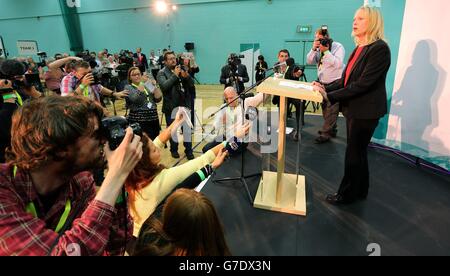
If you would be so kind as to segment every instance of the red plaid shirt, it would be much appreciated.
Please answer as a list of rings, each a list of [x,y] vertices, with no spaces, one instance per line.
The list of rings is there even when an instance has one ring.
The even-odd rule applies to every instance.
[[[56,246],[51,250],[51,255],[67,255],[66,250],[70,251],[75,246],[79,248],[81,255],[123,255],[125,248],[125,225],[127,224],[127,242],[131,239],[133,226],[127,209],[122,207],[115,208],[102,202],[94,200],[96,193],[93,177],[91,173],[87,172],[80,173],[72,178],[67,186],[62,187],[55,203],[46,214],[41,214],[38,210],[44,210],[29,174],[22,170],[18,169],[15,178],[13,174],[13,167],[5,164],[0,164],[0,255],[47,255],[58,236],[54,231],[64,211],[67,200],[71,201],[72,211],[81,203],[83,195],[88,192],[88,199],[86,205],[82,208],[77,217],[72,223],[72,227],[61,236]],[[25,211],[26,205],[32,202],[35,204],[39,218],[33,216]],[[125,224],[125,213],[127,220]]]

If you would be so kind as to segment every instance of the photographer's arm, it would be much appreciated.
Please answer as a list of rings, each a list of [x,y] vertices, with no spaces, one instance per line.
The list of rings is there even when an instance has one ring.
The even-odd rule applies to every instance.
[[[77,61],[82,60],[82,58],[74,57],[68,57],[66,58],[60,59],[53,62],[49,64],[48,63],[48,68],[52,70],[55,69],[57,69],[72,61],[72,60]]]
[[[101,93],[101,94],[109,97],[113,97],[117,99],[121,99],[127,97],[129,95],[129,91],[128,90],[124,90],[120,92],[115,92],[107,88],[102,86]]]
[[[325,51],[323,59],[322,61],[324,65],[324,66],[336,68],[334,69],[341,69],[343,66],[345,54],[345,50],[343,46],[339,46],[333,53],[329,51]]]

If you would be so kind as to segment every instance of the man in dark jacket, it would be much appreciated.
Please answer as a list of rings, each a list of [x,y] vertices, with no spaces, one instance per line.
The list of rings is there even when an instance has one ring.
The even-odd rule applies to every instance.
[[[244,83],[249,82],[249,77],[246,66],[242,64],[240,59],[236,56],[232,54],[228,59],[228,64],[224,66],[221,70],[220,83],[225,85],[225,88],[232,86],[236,89],[239,95],[240,94],[245,91]]]
[[[163,94],[163,105],[162,110],[165,115],[167,126],[169,126],[173,121],[177,112],[179,107],[184,107],[191,108],[189,103],[190,95],[190,88],[194,86],[193,80],[186,71],[183,71],[181,66],[177,65],[177,60],[174,52],[165,52],[164,57],[165,67],[157,73],[157,81]],[[183,125],[183,134],[186,157],[190,160],[195,159],[192,150],[192,144],[191,129],[187,125]],[[178,151],[178,143],[172,137],[170,141],[170,150],[173,158],[180,158]]]
[[[134,60],[135,59],[137,67],[139,68],[142,73],[146,72],[149,66],[148,63],[146,55],[142,53],[142,49],[141,48],[137,48],[136,52],[133,56]]]

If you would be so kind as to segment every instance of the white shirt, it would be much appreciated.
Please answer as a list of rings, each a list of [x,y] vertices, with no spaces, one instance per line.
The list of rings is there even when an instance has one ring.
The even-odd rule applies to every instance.
[[[225,135],[226,139],[229,139],[235,136],[235,131],[243,127],[242,114],[242,105],[241,100],[238,100],[238,104],[235,108],[229,107],[225,108],[218,113],[215,117],[214,125],[216,133],[220,136],[221,135]],[[263,102],[264,98],[264,94],[259,92],[256,96],[244,99],[244,110],[246,111],[248,107],[257,107]],[[226,118],[226,125],[223,121],[224,117]],[[244,118],[244,124],[249,121]]]
[[[318,78],[321,83],[328,84],[336,80],[341,78],[345,66],[344,62],[345,52],[343,45],[337,42],[333,42],[331,50],[325,54],[322,60],[322,64],[318,68]],[[310,65],[319,64],[321,57],[321,51],[316,51],[310,50],[307,56],[307,63]]]

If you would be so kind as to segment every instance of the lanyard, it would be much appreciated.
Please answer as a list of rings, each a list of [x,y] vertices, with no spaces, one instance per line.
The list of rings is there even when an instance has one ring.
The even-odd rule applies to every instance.
[[[65,224],[67,220],[71,210],[71,203],[69,199],[68,198],[65,205],[65,209],[55,229],[55,232],[58,233],[62,228]],[[31,202],[25,207],[26,212],[32,215],[36,218],[38,218],[38,216],[36,208],[33,202]],[[15,177],[17,173],[17,166],[14,166],[13,171],[13,176]]]
[[[16,92],[13,93],[15,94],[11,94],[3,95],[3,99],[5,100],[12,99],[14,98],[19,106],[22,106],[23,105],[23,101],[20,95]]]
[[[144,93],[145,93],[148,98],[149,96],[149,94],[144,84]],[[139,89],[139,87],[133,83],[132,86],[136,88],[137,89]]]
[[[71,210],[71,203],[69,199],[66,201],[65,208],[65,209],[55,229],[55,232],[58,233],[65,224],[67,220]],[[37,213],[36,208],[33,202],[30,202],[26,207],[26,212],[32,215],[36,218],[38,218],[38,214]]]
[[[89,86],[87,86],[83,89],[83,93],[84,97],[89,97]]]

